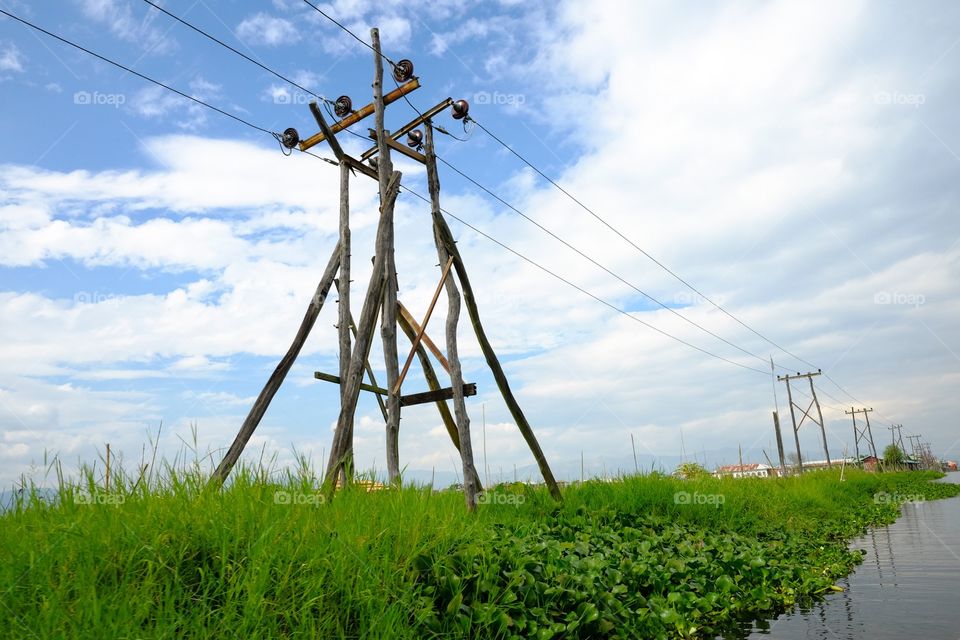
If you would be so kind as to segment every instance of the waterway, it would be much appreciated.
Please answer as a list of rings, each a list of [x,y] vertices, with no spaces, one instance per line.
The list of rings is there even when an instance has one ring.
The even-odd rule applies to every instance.
[[[903,504],[901,517],[891,526],[871,530],[863,537],[853,542],[851,547],[865,550],[864,562],[851,575],[837,582],[845,591],[830,595],[812,606],[786,613],[773,620],[755,622],[746,630],[748,638],[857,640],[942,639],[960,639],[960,496],[951,499]],[[960,483],[960,473],[949,473],[941,482]]]

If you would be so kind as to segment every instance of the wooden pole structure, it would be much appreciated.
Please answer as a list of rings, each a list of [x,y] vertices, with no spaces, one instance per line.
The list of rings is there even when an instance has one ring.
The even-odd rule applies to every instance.
[[[562,500],[562,495],[544,454],[510,387],[505,374],[493,348],[483,328],[472,287],[462,259],[450,229],[437,206],[433,212],[435,233],[444,244],[448,252],[454,259],[454,266],[463,291],[463,302],[466,307],[479,344],[505,402],[534,457],[551,495],[557,500]],[[428,123],[425,127],[427,133],[425,137],[429,141],[425,151],[428,161],[428,168],[431,163],[436,167],[436,158],[432,143],[432,128]]]
[[[458,354],[457,331],[461,307],[461,297],[455,281],[446,275],[452,258],[439,228],[434,224],[434,237],[440,264],[445,265],[442,279],[445,284],[448,301],[448,310],[446,326],[447,356],[450,367],[451,386],[454,392],[454,409],[459,437],[464,483],[464,497],[468,511],[475,511],[478,489],[476,481],[477,475],[474,463],[469,418],[464,401],[462,371]],[[434,219],[440,215],[440,188],[433,143],[433,132],[431,124],[426,123],[426,144],[429,154],[427,165],[427,177]]]
[[[377,249],[377,258],[383,254],[382,266],[385,285],[382,303],[381,332],[387,377],[387,387],[390,391],[387,401],[386,454],[389,483],[395,483],[400,481],[399,460],[399,439],[400,405],[397,383],[399,376],[397,337],[397,298],[398,288],[395,261],[393,205],[389,209],[389,216],[381,217],[381,223],[384,229],[383,242]],[[373,87],[375,123],[378,149],[377,167],[381,201],[385,211],[392,166],[387,138],[388,134],[384,128],[383,64],[378,28],[372,28],[370,32],[374,56],[375,76]],[[462,393],[462,385],[457,388]]]
[[[820,404],[817,397],[813,382],[813,376],[808,376],[812,397],[817,409],[822,436],[825,455],[828,467],[833,467],[830,458],[825,430],[825,424],[823,418]]]
[[[452,262],[452,257],[447,262],[442,271],[441,277],[420,327],[417,331],[412,343],[411,350],[401,370],[396,385],[395,392],[399,394],[406,375],[425,333],[426,327],[431,317],[440,294],[444,287]]]
[[[338,419],[338,423],[327,469],[325,483],[329,489],[335,486],[334,481],[343,461],[345,435],[345,426],[355,413],[360,391],[364,367],[368,357],[377,316],[382,302],[385,279],[384,261],[385,257],[384,247],[386,228],[385,221],[392,220],[395,201],[399,192],[401,176],[400,172],[394,172],[391,177],[386,197],[381,204],[381,210],[375,245],[376,253],[373,267],[357,327],[357,335],[351,358],[348,378],[340,381],[347,389]]]
[[[635,473],[639,473],[639,470],[637,458],[633,434],[631,432],[630,437],[631,441],[631,445],[635,467]]]
[[[795,415],[794,403],[792,399],[792,393],[790,385],[790,376],[785,377],[788,394],[788,402],[789,402],[796,447],[798,473],[802,474],[803,472],[802,457],[798,433],[798,428]]]
[[[334,249],[315,293],[308,307],[299,329],[290,347],[263,388],[242,425],[234,441],[211,478],[211,483],[222,484],[239,458],[245,446],[259,424],[268,407],[300,352],[321,310],[338,269],[340,261],[340,248],[339,243]]]
[[[338,314],[339,360],[339,374],[342,381],[348,379],[352,349],[351,333],[352,317],[350,304],[351,246],[350,216],[349,209],[349,191],[350,169],[346,163],[340,163],[340,205],[339,216],[340,262],[338,286],[339,299]],[[345,470],[341,470],[341,480],[344,485],[352,480],[353,464],[353,431],[354,415],[349,415],[345,423],[344,450]],[[341,407],[345,404],[345,385],[340,385]]]

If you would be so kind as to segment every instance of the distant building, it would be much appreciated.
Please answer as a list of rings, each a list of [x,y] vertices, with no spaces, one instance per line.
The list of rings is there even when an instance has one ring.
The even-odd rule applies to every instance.
[[[727,465],[718,467],[713,474],[716,477],[732,477],[736,478],[749,477],[772,477],[777,475],[776,470],[772,467],[763,463],[750,463],[752,464],[734,465]]]
[[[952,461],[946,460],[948,461],[943,461],[942,466],[943,471],[948,472],[954,472],[958,471],[958,465],[956,461]]]

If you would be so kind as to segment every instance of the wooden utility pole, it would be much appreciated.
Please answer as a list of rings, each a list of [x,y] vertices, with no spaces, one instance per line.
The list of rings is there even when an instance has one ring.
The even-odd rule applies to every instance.
[[[798,469],[801,474],[803,469],[798,432],[804,421],[808,418],[820,427],[825,455],[828,467],[832,465],[830,458],[822,413],[813,383],[812,378],[821,375],[821,370],[815,372],[809,372],[805,374],[778,376],[777,379],[786,383],[797,452]],[[805,410],[793,401],[790,379],[807,378],[810,385],[812,400],[809,406]],[[796,413],[795,409],[803,411],[799,424],[796,419]],[[817,418],[813,417],[809,411],[815,406],[817,410]]]
[[[212,478],[221,484],[236,463],[312,329],[330,287],[336,282],[340,294],[338,318],[339,375],[316,371],[315,378],[340,385],[340,410],[324,476],[325,489],[333,492],[339,481],[350,482],[354,474],[353,445],[354,422],[361,389],[376,394],[385,423],[387,469],[390,483],[400,482],[399,445],[400,410],[404,406],[434,402],[453,443],[460,454],[463,470],[466,508],[474,511],[482,485],[475,466],[465,397],[476,395],[476,384],[464,383],[457,342],[457,328],[461,307],[465,305],[482,351],[513,418],[531,450],[552,495],[561,500],[561,494],[544,455],[515,397],[483,328],[475,298],[460,252],[440,209],[440,192],[431,118],[452,105],[455,119],[467,116],[468,103],[447,98],[392,134],[385,127],[385,107],[420,87],[409,59],[391,65],[398,89],[383,94],[383,62],[378,29],[370,30],[374,63],[373,102],[356,110],[345,95],[334,104],[339,121],[329,125],[316,101],[308,105],[320,131],[302,141],[296,129],[287,128],[280,143],[289,149],[298,147],[302,152],[326,140],[340,167],[340,201],[339,240],[290,349],[270,377]],[[390,156],[392,150],[426,166],[430,189],[434,239],[442,271],[439,286],[422,325],[399,303],[395,256],[394,211],[403,176],[393,168]],[[351,288],[350,177],[359,173],[377,181],[380,199],[373,266],[356,323],[351,312]],[[376,126],[370,130],[376,144],[357,160],[344,152],[335,134],[373,115]],[[430,314],[442,289],[447,293],[446,357],[425,333]],[[378,385],[368,360],[379,316],[387,376],[385,388]],[[419,359],[430,391],[402,395],[401,388],[414,355]],[[411,340],[412,348],[401,373],[398,354],[397,325]],[[451,387],[441,387],[427,351],[431,351],[451,379]],[[420,152],[421,134],[415,129],[422,125],[426,130],[426,154]],[[409,133],[413,141],[404,146],[396,138]],[[453,413],[445,401],[453,400]]]
[[[350,170],[347,164],[340,163],[340,198],[339,221],[340,257],[339,278],[336,283],[339,295],[338,312],[339,360],[340,380],[346,380],[349,376],[350,363],[352,350],[351,331],[353,324],[350,302],[351,248],[351,239],[349,205],[349,190]],[[353,458],[353,434],[354,418],[351,414],[345,421],[344,454],[346,471],[341,471],[341,479],[344,484],[352,480]],[[341,405],[345,404],[345,386],[340,386]],[[367,368],[369,363],[365,362]]]
[[[777,447],[778,451],[781,472],[783,476],[787,476],[786,464],[783,445],[781,430],[778,411],[773,411],[773,417]]]
[[[874,457],[878,457],[875,447],[869,420],[869,413],[874,410],[871,408],[854,409],[852,406],[850,411],[845,411],[845,414],[852,416],[855,439],[855,450],[858,462],[860,459],[860,443],[862,439],[869,446],[868,453]],[[856,414],[863,413],[865,420],[865,425],[862,429],[857,426]]]
[[[453,257],[455,269],[463,291],[463,302],[466,306],[480,347],[508,408],[537,463],[542,476],[552,496],[557,500],[562,500],[562,495],[544,454],[531,427],[513,393],[500,363],[482,325],[474,293],[463,261],[451,231],[438,206],[433,212],[435,238],[444,245],[448,255]],[[432,147],[426,149],[428,163],[432,162],[435,166],[435,155]],[[426,124],[427,138],[432,143],[432,128]]]

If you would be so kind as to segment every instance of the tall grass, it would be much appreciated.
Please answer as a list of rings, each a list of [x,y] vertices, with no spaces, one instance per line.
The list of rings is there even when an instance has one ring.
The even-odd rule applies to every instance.
[[[197,457],[157,463],[156,474],[139,465],[132,474],[114,466],[109,488],[95,467],[86,468],[76,482],[59,479],[56,499],[44,500],[29,486],[0,520],[0,539],[5,557],[0,569],[0,633],[3,637],[204,638],[390,638],[522,636],[513,617],[501,633],[466,609],[498,606],[500,595],[486,599],[479,580],[506,580],[494,566],[451,605],[422,565],[424,557],[436,565],[468,548],[496,564],[508,563],[497,540],[527,544],[525,536],[556,530],[586,519],[596,531],[619,527],[632,519],[677,524],[692,532],[732,531],[745,536],[777,530],[801,536],[822,532],[823,523],[847,523],[841,534],[848,537],[869,521],[890,520],[896,507],[871,500],[879,490],[928,491],[930,474],[871,474],[847,471],[844,483],[832,471],[779,480],[706,478],[686,481],[657,474],[628,477],[617,483],[591,482],[565,489],[565,501],[558,506],[544,489],[515,485],[502,487],[473,515],[466,514],[461,494],[411,486],[369,492],[351,485],[329,498],[318,492],[316,476],[307,466],[281,474],[260,465],[238,467],[225,487],[212,489]],[[680,493],[723,496],[723,504],[684,504],[676,498]],[[572,631],[555,631],[541,637],[580,637]],[[620,520],[602,520],[598,514],[617,513]],[[852,518],[854,512],[873,516]]]

